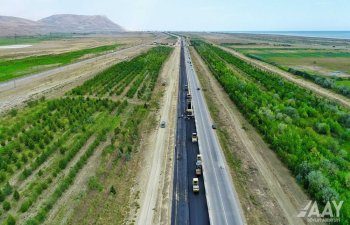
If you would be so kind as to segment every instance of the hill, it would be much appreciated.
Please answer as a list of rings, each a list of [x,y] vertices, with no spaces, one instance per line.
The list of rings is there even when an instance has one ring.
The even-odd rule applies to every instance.
[[[16,17],[6,16],[0,16],[0,36],[12,36],[16,34],[20,36],[29,35],[34,35],[47,34],[51,32],[56,33],[100,33],[119,32],[123,32],[124,30],[121,26],[115,23],[106,17],[98,15],[94,16],[81,15],[65,14],[59,14],[50,16],[37,21],[30,20]]]
[[[70,33],[77,32],[75,33],[98,32],[116,32],[125,31],[122,27],[116,24],[106,17],[98,15],[94,16],[79,15],[65,14],[61,14],[59,15],[55,15],[48,17],[42,19],[37,22],[47,25],[45,26],[51,27],[57,29],[62,32]]]

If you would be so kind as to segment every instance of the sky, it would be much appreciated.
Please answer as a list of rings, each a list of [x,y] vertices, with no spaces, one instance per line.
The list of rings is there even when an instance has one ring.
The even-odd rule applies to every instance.
[[[132,31],[138,30],[143,31],[150,30],[195,31],[296,31],[341,30],[350,30],[350,0],[0,0],[0,15],[7,16],[13,16],[36,20],[55,14],[105,15],[106,16],[126,29]]]

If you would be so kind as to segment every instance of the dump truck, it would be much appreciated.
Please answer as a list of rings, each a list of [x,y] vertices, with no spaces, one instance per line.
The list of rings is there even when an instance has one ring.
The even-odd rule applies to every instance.
[[[197,133],[192,133],[192,140],[193,144],[194,142],[198,142],[198,138]]]
[[[199,183],[198,178],[193,178],[193,183],[192,181],[193,187],[193,191],[194,193],[198,193],[199,191]]]
[[[195,172],[197,176],[200,176],[202,173],[202,165],[196,165],[196,167]]]
[[[188,99],[192,99],[192,97],[190,91],[188,91],[186,97]]]
[[[202,158],[201,154],[197,154],[197,162],[200,161],[198,162],[202,162]]]
[[[193,116],[192,102],[189,100],[188,102],[187,100],[186,114],[186,115],[190,117]]]

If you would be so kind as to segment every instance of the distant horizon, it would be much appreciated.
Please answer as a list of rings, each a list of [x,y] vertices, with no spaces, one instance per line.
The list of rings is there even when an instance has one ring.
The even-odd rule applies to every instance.
[[[147,29],[143,30],[131,30],[126,27],[126,32],[191,32],[198,33],[202,32],[207,33],[226,33],[249,34],[256,34],[275,35],[296,36],[303,37],[326,38],[339,39],[350,40],[350,30],[165,30],[161,29],[157,30],[151,30]],[[37,22],[42,19],[56,15],[69,15],[90,16],[102,16],[106,17],[114,23],[120,25],[119,23],[110,18],[106,15],[98,14],[85,14],[63,13],[59,13],[43,17],[37,20],[16,16],[0,15],[6,17],[13,17]],[[41,34],[44,35],[46,34]],[[32,35],[27,35],[30,36]]]
[[[347,30],[341,31],[326,31],[328,30],[320,31],[308,31],[304,30],[306,31],[226,31],[226,33],[240,33],[257,34],[276,35],[293,36],[302,37],[321,38],[342,39],[346,40],[350,39],[350,31],[345,31]]]
[[[171,0],[137,0],[133,1],[121,0],[87,0],[83,2],[76,0],[2,0],[0,11],[0,15],[20,17],[36,20],[55,14],[101,15],[104,15],[116,23],[129,30],[155,30],[159,31],[164,30],[201,31],[205,30],[210,31],[246,31],[250,30],[267,31],[288,31],[292,30],[307,31],[319,30],[324,31],[337,31],[350,30],[350,14],[347,12],[350,7],[350,2],[346,0],[312,0],[308,1],[300,0],[289,1],[285,0],[248,0],[244,1],[234,0],[220,0],[216,1],[206,0],[195,0],[189,1],[183,0],[179,0],[175,2]]]
[[[129,30],[127,27],[128,31],[134,32],[132,31],[138,32],[136,31],[147,32],[168,32],[166,31],[173,32],[212,32],[223,33],[227,32],[236,33],[246,33],[244,32],[251,33],[257,33],[266,32],[266,34],[268,34],[267,32],[272,32],[276,33],[280,32],[284,33],[284,32],[288,33],[289,32],[350,32],[350,28],[349,30],[330,30],[332,29],[326,30],[311,30],[313,29],[305,30],[257,30],[206,30],[165,30],[161,29],[157,30],[150,30],[146,29],[140,30]],[[50,17],[56,15],[70,15],[91,16],[102,16],[106,17],[113,22],[119,25],[121,25],[116,21],[115,21],[108,16],[107,15],[99,14],[84,14],[64,13],[56,13],[58,14],[53,14],[46,16],[42,17],[39,19],[33,19],[19,16],[11,15],[4,15],[0,14],[0,16],[8,17],[12,17],[24,19],[34,21],[38,21],[44,18]]]

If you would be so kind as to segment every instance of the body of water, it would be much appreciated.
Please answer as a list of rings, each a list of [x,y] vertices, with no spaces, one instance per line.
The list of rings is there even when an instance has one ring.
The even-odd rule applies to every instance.
[[[33,46],[31,45],[6,45],[4,46],[0,46],[0,49],[14,49],[25,48]]]
[[[229,32],[232,33],[243,33],[262,34],[271,34],[280,35],[297,36],[310,37],[327,38],[346,39],[350,39],[350,31],[246,31],[244,32]]]

